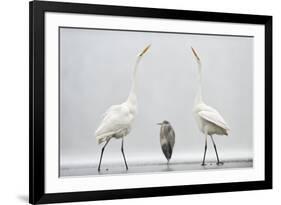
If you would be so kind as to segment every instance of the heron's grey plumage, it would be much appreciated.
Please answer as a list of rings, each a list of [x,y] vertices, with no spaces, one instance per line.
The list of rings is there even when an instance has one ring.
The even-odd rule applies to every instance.
[[[173,149],[175,142],[175,133],[173,128],[169,122],[168,121],[164,121],[161,123],[158,124],[161,125],[160,132],[160,142],[163,153],[168,161],[168,163],[172,155]]]

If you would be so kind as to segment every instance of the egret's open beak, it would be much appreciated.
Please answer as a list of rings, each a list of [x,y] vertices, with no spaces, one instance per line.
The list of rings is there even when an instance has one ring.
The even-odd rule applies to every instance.
[[[192,46],[191,49],[194,55],[199,62],[200,60],[200,59],[196,51],[195,52],[195,48],[194,50]]]
[[[138,55],[141,57],[146,53],[149,48],[150,48],[151,44],[149,44],[149,45],[144,48],[144,50]]]
[[[157,123],[157,125],[162,125],[162,123]]]

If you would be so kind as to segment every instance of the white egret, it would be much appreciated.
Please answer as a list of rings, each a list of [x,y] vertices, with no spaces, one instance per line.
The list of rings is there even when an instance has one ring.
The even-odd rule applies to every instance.
[[[210,136],[215,150],[217,161],[217,165],[221,165],[224,163],[220,162],[215,142],[213,138],[214,133],[215,134],[220,135],[228,135],[228,131],[230,130],[227,124],[223,118],[217,110],[207,105],[203,102],[202,95],[202,66],[201,61],[198,55],[195,50],[191,47],[192,52],[195,57],[198,67],[198,77],[199,84],[197,93],[194,104],[193,110],[195,117],[197,123],[200,130],[205,136],[205,146],[203,159],[202,164],[202,166],[205,166],[205,159],[207,148],[207,139],[208,135]]]
[[[138,65],[143,56],[147,51],[150,47],[150,44],[142,50],[142,51],[137,57],[134,68],[133,73],[131,89],[128,97],[126,101],[121,104],[111,106],[106,112],[101,123],[97,129],[95,133],[96,138],[99,144],[105,142],[105,143],[101,151],[100,159],[98,169],[100,172],[100,167],[103,155],[104,150],[109,141],[113,138],[118,139],[122,138],[121,150],[127,171],[128,167],[126,160],[123,147],[124,142],[124,137],[130,133],[133,122],[137,112],[137,97],[136,93],[137,81],[136,83]]]
[[[164,120],[162,123],[158,123],[156,124],[161,125],[160,132],[160,142],[163,153],[165,156],[167,160],[167,162],[168,164],[170,160],[172,155],[173,149],[175,142],[175,133],[172,126],[171,125],[168,121]]]

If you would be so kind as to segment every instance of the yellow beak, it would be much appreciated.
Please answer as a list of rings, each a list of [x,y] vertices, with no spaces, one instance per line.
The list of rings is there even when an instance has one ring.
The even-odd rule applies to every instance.
[[[145,47],[141,53],[139,55],[140,57],[144,55],[150,47],[151,45],[150,43],[149,45]]]
[[[194,55],[197,59],[199,62],[200,60],[200,59],[196,51],[195,52],[195,48],[194,50],[192,46],[191,49]]]

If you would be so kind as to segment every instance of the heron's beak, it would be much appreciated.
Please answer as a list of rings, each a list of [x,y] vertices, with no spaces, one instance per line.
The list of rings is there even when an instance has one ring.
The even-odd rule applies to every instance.
[[[146,53],[149,48],[150,48],[151,44],[149,44],[149,45],[145,47],[141,53],[138,55],[141,57]]]
[[[200,59],[196,51],[195,52],[195,48],[194,50],[192,46],[191,49],[194,55],[199,62],[200,60]]]
[[[157,125],[162,125],[162,123],[157,123]]]

